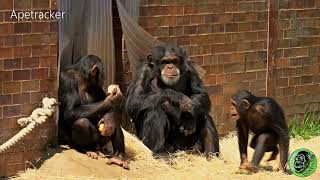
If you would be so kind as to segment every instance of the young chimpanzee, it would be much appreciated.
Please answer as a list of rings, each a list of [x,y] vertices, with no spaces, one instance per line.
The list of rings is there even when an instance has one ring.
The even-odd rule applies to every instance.
[[[135,124],[138,137],[154,152],[162,152],[168,149],[187,148],[193,146],[196,142],[200,141],[203,151],[206,155],[219,153],[219,149],[218,134],[212,119],[209,113],[211,105],[209,97],[196,71],[193,67],[184,50],[177,46],[171,45],[163,45],[152,48],[149,58],[149,62],[143,65],[128,88],[126,96],[127,96],[126,107],[129,115]]]
[[[231,99],[232,105],[230,111],[232,118],[237,121],[237,125],[238,141],[241,161],[240,168],[252,172],[257,172],[259,164],[265,152],[272,152],[272,154],[268,161],[276,159],[280,149],[280,168],[282,171],[286,171],[286,165],[288,157],[289,139],[288,128],[282,108],[272,98],[264,97],[257,97],[253,95],[248,91],[242,90],[233,95]],[[250,130],[255,134],[250,144],[251,148],[255,149],[251,163],[248,162],[247,156],[248,134]]]
[[[104,70],[102,62],[97,56],[91,55],[83,56],[76,64],[66,68],[67,69],[60,74],[60,82],[58,92],[58,98],[61,103],[59,110],[59,118],[58,125],[63,134],[66,135],[70,145],[81,152],[85,152],[90,158],[98,158],[101,148],[111,139],[113,146],[115,155],[114,159],[121,159],[125,152],[124,139],[123,133],[120,126],[120,122],[113,118],[116,110],[116,106],[121,102],[122,94],[119,88],[116,88],[107,96],[103,89],[103,76]],[[111,128],[113,133],[107,132],[100,133],[98,130],[99,123],[103,123],[105,127],[103,131],[110,131]],[[126,164],[125,162],[120,165]]]

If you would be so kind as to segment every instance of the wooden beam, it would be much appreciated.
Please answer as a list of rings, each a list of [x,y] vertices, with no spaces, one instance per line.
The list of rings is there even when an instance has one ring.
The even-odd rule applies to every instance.
[[[267,60],[266,81],[266,96],[272,97],[274,94],[275,83],[274,78],[275,58],[277,46],[277,24],[276,20],[278,16],[277,17],[277,12],[278,0],[268,0],[268,27],[267,48]]]

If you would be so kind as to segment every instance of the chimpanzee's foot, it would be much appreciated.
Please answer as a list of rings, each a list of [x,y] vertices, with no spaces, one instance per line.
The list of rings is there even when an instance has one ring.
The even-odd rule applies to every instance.
[[[254,173],[258,172],[258,167],[255,166],[248,162],[241,164],[239,168],[239,169],[244,170],[250,173]]]
[[[105,156],[102,152],[98,151],[86,151],[87,156],[93,159],[98,159],[99,157],[104,158]]]
[[[124,160],[121,156],[116,155],[112,157],[113,158],[108,159],[106,163],[110,165],[113,164],[115,164],[124,168],[125,169],[129,170],[130,169],[129,165],[128,160]]]

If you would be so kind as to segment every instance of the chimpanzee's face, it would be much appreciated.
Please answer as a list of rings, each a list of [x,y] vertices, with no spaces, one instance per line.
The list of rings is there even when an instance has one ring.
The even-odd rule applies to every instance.
[[[250,106],[250,102],[248,100],[244,99],[239,102],[238,100],[232,99],[231,98],[231,103],[230,112],[232,119],[236,121],[236,120],[240,120],[239,119],[244,117],[248,110]]]
[[[230,113],[233,120],[237,120],[244,117],[245,113],[246,115],[249,109],[252,102],[250,99],[252,99],[253,95],[249,92],[245,90],[240,90],[242,91],[238,91],[236,94],[232,95],[231,100]]]
[[[174,85],[179,81],[180,77],[180,69],[181,59],[177,56],[175,54],[169,53],[166,52],[164,57],[161,58],[160,63],[161,79],[165,84],[170,86]]]
[[[104,75],[104,70],[103,65],[99,57],[98,57],[94,55],[88,55],[81,58],[80,63],[80,71],[82,78],[89,82],[90,86],[93,86],[102,87],[102,85],[104,80],[103,73]]]
[[[187,56],[185,50],[175,45],[160,45],[153,48],[152,47],[150,59],[148,58],[149,61],[153,63],[156,68],[155,68],[159,73],[159,79],[165,84],[169,86],[173,86],[177,84],[180,79],[186,68],[185,65]]]
[[[240,117],[240,116],[238,108],[236,101],[235,102],[232,98],[231,101],[230,112],[232,120],[236,121],[241,118]]]

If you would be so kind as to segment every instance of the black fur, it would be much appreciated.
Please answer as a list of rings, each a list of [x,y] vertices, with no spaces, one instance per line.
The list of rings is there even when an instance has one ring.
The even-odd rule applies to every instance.
[[[58,122],[59,130],[63,132],[67,139],[69,144],[81,151],[95,150],[97,146],[107,144],[107,138],[100,136],[98,129],[98,123],[105,113],[114,113],[116,109],[116,105],[106,99],[107,97],[103,89],[103,74],[104,70],[103,65],[99,57],[93,55],[89,55],[83,57],[75,64],[65,69],[65,71],[61,72],[60,77],[58,93],[58,98],[61,103],[59,110],[59,120]],[[111,138],[115,153],[116,152],[124,155],[124,139],[120,124],[115,118],[113,120],[116,127],[114,132],[109,139]],[[92,76],[91,71],[94,65],[97,67],[96,72],[96,76]]]
[[[239,148],[242,168],[249,168],[245,164],[248,162],[247,157],[248,135],[249,131],[251,131],[255,134],[249,146],[255,149],[252,161],[253,168],[257,168],[265,152],[273,152],[270,160],[274,160],[280,151],[280,167],[283,171],[288,160],[289,137],[288,127],[285,120],[285,116],[283,111],[279,104],[273,99],[268,97],[259,97],[252,95],[249,91],[242,90],[233,95],[232,98],[233,102],[232,107],[233,107],[232,114],[238,114],[234,111],[237,111],[239,115],[237,121],[237,127]],[[243,104],[242,104],[245,100],[249,102],[249,106],[245,108]]]
[[[179,47],[170,45],[154,47],[151,51],[151,56],[148,57],[149,62],[143,65],[139,71],[136,77],[129,85],[126,95],[127,99],[126,104],[126,108],[129,115],[135,124],[138,137],[154,152],[163,152],[167,147],[182,148],[189,148],[198,141],[202,143],[203,150],[207,155],[211,153],[218,153],[219,149],[218,134],[209,113],[211,104],[209,97],[197,73],[189,61],[184,50]],[[171,86],[165,84],[161,79],[161,73],[167,64],[162,63],[162,58],[167,56],[175,56],[176,60],[172,62],[174,68],[178,69],[180,73],[180,77],[177,83]],[[186,136],[181,130],[181,127],[188,132],[192,132],[192,128],[196,131]],[[190,110],[182,110],[181,105],[191,106]],[[185,102],[182,100],[190,100]]]

